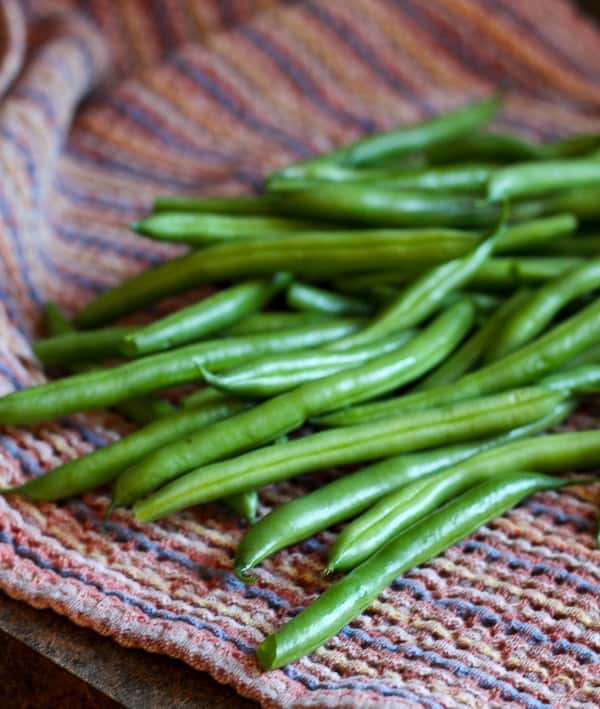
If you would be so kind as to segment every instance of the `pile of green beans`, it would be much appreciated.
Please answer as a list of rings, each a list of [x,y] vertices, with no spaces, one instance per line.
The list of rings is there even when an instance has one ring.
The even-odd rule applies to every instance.
[[[368,606],[397,575],[431,558],[532,493],[573,483],[557,474],[600,468],[600,432],[552,433],[577,407],[583,397],[600,393],[600,233],[592,230],[600,218],[600,135],[583,135],[539,144],[486,127],[501,106],[499,97],[488,97],[423,122],[370,136],[266,175],[260,195],[219,197],[162,196],[130,226],[138,235],[179,244],[178,256],[129,279],[92,300],[69,322],[55,304],[48,303],[44,314],[45,336],[33,342],[34,355],[59,379],[0,397],[0,424],[22,426],[109,405],[139,427],[114,442],[0,494],[17,494],[48,503],[112,484],[107,510],[129,505],[138,521],[148,522],[197,504],[221,501],[250,524],[236,551],[235,573],[249,584],[251,570],[272,554],[337,524],[347,523],[333,543],[325,571],[349,572],[257,648],[258,661],[268,669],[290,662],[319,647]],[[336,480],[277,508],[257,521],[260,487],[332,466],[353,466]],[[204,286],[210,294],[180,308],[147,312],[141,325],[136,313],[165,299]]]

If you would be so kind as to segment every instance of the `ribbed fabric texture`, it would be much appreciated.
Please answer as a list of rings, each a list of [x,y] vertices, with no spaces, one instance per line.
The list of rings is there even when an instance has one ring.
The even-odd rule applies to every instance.
[[[500,88],[506,95],[506,106],[497,126],[542,138],[600,129],[600,34],[565,0],[322,0],[277,3],[257,0],[63,0],[2,0],[0,14],[0,393],[43,380],[30,348],[44,300],[55,299],[72,312],[103,289],[179,251],[131,234],[124,225],[144,213],[156,194],[229,194],[253,191],[263,172],[374,130],[418,120]],[[257,644],[328,585],[321,573],[333,533],[324,533],[267,561],[257,570],[258,583],[246,587],[232,575],[232,558],[244,526],[219,505],[189,510],[156,524],[139,525],[123,510],[103,524],[108,495],[95,494],[61,504],[33,504],[22,499],[0,499],[0,589],[33,605],[50,608],[121,643],[178,657],[270,707],[591,707],[600,705],[600,558],[594,547],[595,509],[593,502],[565,492],[539,495],[429,563],[399,578],[364,614],[314,655],[275,672],[261,674],[253,653]],[[26,429],[0,428],[0,485],[17,484],[118,437],[129,426],[115,414],[100,412]],[[261,494],[262,512],[310,488],[320,476],[266,488]],[[591,405],[571,419],[570,428],[597,427],[597,413]]]

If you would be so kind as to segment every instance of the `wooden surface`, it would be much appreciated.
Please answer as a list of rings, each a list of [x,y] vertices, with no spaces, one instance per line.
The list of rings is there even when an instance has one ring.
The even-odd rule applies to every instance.
[[[0,707],[14,709],[78,709],[112,709],[122,706],[138,709],[225,709],[251,709],[259,705],[240,697],[231,689],[214,681],[211,677],[170,658],[121,647],[109,639],[74,624],[50,611],[33,609],[0,593]]]

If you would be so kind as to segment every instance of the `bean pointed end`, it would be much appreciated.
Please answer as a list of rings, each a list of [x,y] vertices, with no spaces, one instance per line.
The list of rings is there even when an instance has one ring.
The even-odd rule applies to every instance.
[[[252,584],[257,583],[258,580],[257,577],[248,573],[252,567],[248,566],[242,566],[236,565],[234,568],[234,573],[237,578],[244,583],[248,584]]]

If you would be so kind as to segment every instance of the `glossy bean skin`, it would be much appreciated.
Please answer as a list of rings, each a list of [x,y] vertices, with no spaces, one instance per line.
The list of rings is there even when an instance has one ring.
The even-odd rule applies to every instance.
[[[4,491],[4,493],[22,494],[32,499],[50,501],[67,498],[101,486],[111,481],[123,470],[152,451],[177,439],[243,409],[247,405],[237,400],[225,399],[218,403],[179,412],[150,423],[144,427],[104,447],[62,465],[20,487]]]
[[[176,409],[169,401],[150,395],[139,398],[123,401],[115,407],[118,412],[139,425],[145,425],[157,419],[174,413]],[[45,313],[46,333],[52,338],[56,336],[75,332],[73,324],[66,318],[60,309],[53,303],[47,303],[45,307]],[[91,371],[95,369],[94,365],[79,363],[71,350],[70,357],[66,357],[67,360],[74,359],[75,361],[66,366],[68,371],[72,373]],[[74,351],[81,351],[80,341],[74,340]],[[65,359],[65,350],[63,345],[61,359]],[[117,344],[118,338],[114,338]],[[62,351],[59,346],[58,351]]]
[[[470,534],[483,524],[500,515],[534,492],[561,487],[569,482],[539,474],[514,472],[499,480],[489,480],[468,491],[391,541],[370,558],[321,594],[318,599],[260,644],[257,650],[258,659],[265,669],[273,669],[291,662],[311,652],[326,642],[369,606],[386,587],[399,575],[437,555]]]
[[[327,571],[346,571],[361,563],[394,537],[416,522],[456,496],[491,477],[496,478],[520,469],[529,469],[544,473],[566,472],[597,467],[600,462],[600,431],[548,435],[523,441],[512,442],[474,456],[429,478],[413,482],[383,499],[348,525],[340,534],[331,548]]]
[[[532,423],[521,426],[496,437],[410,454],[395,456],[348,474],[310,493],[278,507],[260,520],[243,537],[236,551],[236,572],[240,577],[269,556],[322,530],[351,518],[367,509],[382,498],[409,483],[455,465],[479,453],[510,441],[532,436],[556,425],[566,418],[573,410],[573,404],[567,401],[557,406],[554,412]]]
[[[493,344],[499,330],[508,317],[531,297],[531,291],[525,290],[520,290],[498,307],[470,338],[465,341],[448,359],[417,384],[412,390],[413,392],[426,390],[453,382],[476,367],[482,360],[487,349]]]
[[[311,187],[318,187],[319,183],[371,183],[387,189],[416,190],[422,191],[462,193],[462,192],[479,194],[483,192],[495,166],[484,164],[469,164],[438,167],[418,167],[357,169],[328,164],[309,166],[298,165],[288,176],[274,176],[267,181],[267,187],[270,192]]]
[[[120,475],[114,486],[113,498],[116,505],[127,505],[192,469],[261,445],[301,426],[310,416],[336,408],[343,403],[368,399],[413,380],[440,360],[460,342],[472,324],[474,313],[471,303],[464,301],[451,307],[435,319],[432,324],[402,347],[359,366],[333,374],[314,382],[308,382],[297,388],[265,401],[246,412],[162,449]]]
[[[60,334],[45,338],[36,340],[33,346],[34,351],[40,362],[46,366],[62,365],[66,366],[74,364],[89,362],[98,362],[103,360],[122,356],[121,346],[125,336],[133,332],[135,328],[129,327],[111,327],[86,332],[66,331]]]
[[[133,513],[142,521],[148,521],[192,505],[210,501],[220,497],[289,478],[296,475],[333,466],[366,462],[391,456],[479,438],[504,432],[533,421],[548,414],[566,398],[562,393],[536,388],[532,388],[430,409],[424,412],[401,414],[367,424],[322,432],[278,446],[252,451],[238,457],[201,467],[175,480],[147,498],[135,504]]]
[[[236,336],[254,334],[261,334],[305,326],[313,324],[320,324],[326,321],[329,317],[321,313],[313,312],[290,312],[268,311],[270,312],[257,313],[249,316],[227,328],[224,334],[231,336]]]
[[[291,279],[287,274],[280,273],[269,280],[250,281],[224,289],[190,306],[181,309],[154,322],[125,334],[121,344],[122,350],[129,356],[139,356],[175,348],[200,339],[228,327],[248,315],[261,309],[275,295],[286,287]]]
[[[437,146],[433,146],[426,151],[427,163],[434,165],[440,165],[465,161],[487,161],[495,163],[505,163],[542,159],[546,157],[542,146],[511,134],[485,131],[474,131],[453,141],[449,141]]]
[[[576,314],[567,319],[536,340],[517,351],[462,377],[454,382],[425,391],[413,393],[379,402],[354,407],[319,419],[320,425],[333,426],[345,426],[376,419],[398,411],[423,410],[432,405],[483,395],[536,381],[565,365],[578,354],[598,343],[600,339],[600,301],[599,299]]]
[[[583,263],[583,259],[575,257],[522,257],[508,257],[492,258],[485,262],[471,280],[472,287],[506,290],[512,288],[540,283],[559,277]]]
[[[156,198],[153,208],[154,212],[187,212],[208,213],[230,215],[268,215],[272,213],[272,201],[267,194],[258,196],[244,196],[201,198],[173,196],[164,196]]]
[[[481,237],[477,234],[458,230],[437,228],[413,230],[376,230],[321,232],[284,237],[217,245],[176,258],[133,277],[104,293],[85,307],[76,317],[76,326],[84,328],[95,327],[150,304],[162,298],[199,285],[248,276],[272,275],[276,271],[287,271],[300,276],[331,278],[331,274],[362,271],[398,265],[405,267],[424,266],[468,253]]]
[[[356,323],[349,319],[343,320],[338,319],[319,326],[310,326],[267,335],[250,335],[245,337],[211,340],[143,358],[110,369],[83,373],[15,392],[0,398],[0,422],[14,424],[31,424],[70,413],[108,406],[164,388],[201,379],[201,366],[209,366],[213,369],[227,368],[265,354],[317,346],[351,333],[356,329]]]
[[[296,310],[320,313],[324,315],[370,315],[373,311],[372,304],[364,300],[345,295],[307,284],[298,282],[291,284],[286,293],[286,302],[289,307]]]
[[[569,302],[582,295],[586,295],[600,288],[600,259],[596,259],[574,269],[558,279],[549,282],[543,286],[506,321],[498,333],[496,342],[490,353],[492,359],[496,359],[510,353],[529,342],[541,333],[554,318]]]
[[[424,227],[441,225],[455,227],[485,227],[497,221],[500,215],[498,207],[486,200],[468,195],[457,195],[450,193],[428,193],[416,191],[401,191],[391,188],[355,183],[344,184],[324,183],[308,188],[274,193],[280,200],[282,213],[287,215],[352,222],[358,224],[383,227]]]
[[[184,212],[161,212],[150,215],[139,221],[130,224],[130,228],[143,235],[154,239],[187,244],[193,246],[200,247],[215,243],[267,237],[293,232],[299,232],[320,227],[315,222],[271,216],[236,215]]]
[[[558,372],[540,380],[540,386],[559,391],[569,391],[575,394],[597,394],[600,390],[600,366],[596,363],[594,364],[580,364]],[[596,362],[600,361],[599,357]]]
[[[432,268],[419,277],[390,302],[362,331],[332,345],[333,348],[340,349],[365,343],[399,329],[412,327],[418,325],[439,309],[445,297],[466,284],[493,252],[505,227],[506,213],[500,222],[492,231],[489,237],[475,248],[470,254],[459,259],[454,259]]]
[[[498,110],[499,100],[495,97],[490,97],[412,126],[403,126],[388,132],[362,138],[351,144],[299,164],[303,166],[332,163],[347,166],[374,165],[391,157],[397,158],[439,143],[454,140],[457,136],[466,134],[488,122]],[[292,166],[273,174],[292,175],[297,166]]]
[[[297,351],[286,355],[263,357],[219,375],[207,375],[207,381],[215,387],[228,394],[253,399],[260,399],[288,391],[307,382],[321,379],[337,372],[358,366],[370,360],[396,350],[416,335],[416,330],[405,330],[360,346],[339,352],[322,349]]]
[[[245,519],[251,524],[255,523],[258,506],[258,494],[255,490],[251,490],[225,498],[224,502],[232,511],[240,517]]]
[[[524,163],[506,167],[500,170],[491,178],[488,188],[488,197],[494,201],[544,195],[560,189],[594,187],[600,187],[600,161],[596,159],[576,159],[570,160],[545,161],[541,163]]]

